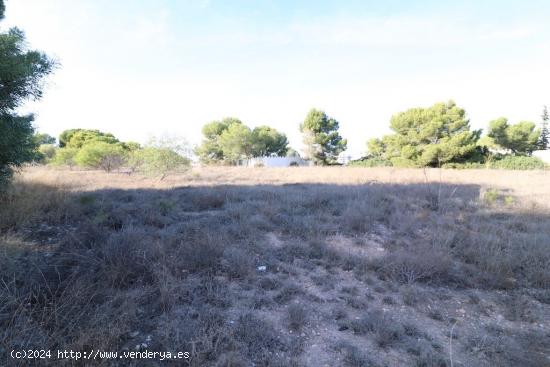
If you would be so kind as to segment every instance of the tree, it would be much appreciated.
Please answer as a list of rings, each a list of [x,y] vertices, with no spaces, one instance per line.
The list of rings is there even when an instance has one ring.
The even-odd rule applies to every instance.
[[[516,124],[510,125],[507,119],[503,117],[489,122],[489,128],[487,136],[493,139],[494,143],[503,148],[510,150],[513,154],[530,155],[533,151],[537,149],[539,138],[541,134],[540,130],[536,129],[536,125],[532,122],[528,121],[522,121]]]
[[[79,150],[74,159],[77,164],[84,167],[93,168],[100,168],[108,172],[109,172],[123,165],[126,159],[126,153],[122,146],[108,143],[100,141],[96,141],[85,145]]]
[[[160,136],[153,136],[148,139],[146,146],[151,147],[157,148],[168,149],[184,157],[190,156],[192,152],[186,139],[180,136],[172,134],[164,134]]]
[[[235,163],[239,160],[249,158],[253,156],[254,146],[253,134],[249,127],[248,127],[243,124],[233,123],[225,130],[223,132],[219,138],[219,146],[223,154],[224,159],[230,161],[231,163]]]
[[[288,140],[285,134],[280,133],[275,129],[265,125],[254,128],[252,131],[252,140],[253,144],[252,151],[252,155],[257,157],[270,156],[285,156],[288,149]]]
[[[373,139],[368,142],[369,153],[375,157],[391,161],[394,166],[439,166],[444,163],[462,162],[470,158],[477,153],[476,142],[481,135],[481,131],[471,131],[469,123],[464,109],[458,107],[452,100],[446,103],[437,103],[428,108],[413,108],[395,115],[391,118],[390,127],[395,133],[385,136],[381,139]]]
[[[56,143],[56,138],[48,134],[44,133],[35,133],[34,136],[34,141],[37,146],[47,144],[52,145]]]
[[[135,151],[141,149],[141,145],[139,143],[131,141],[127,141],[129,142],[122,142],[122,144],[121,144],[124,149],[130,152]]]
[[[46,163],[51,162],[51,161],[55,155],[57,150],[57,147],[53,144],[41,144],[38,148],[36,154],[37,152],[37,156],[36,160],[41,163]]]
[[[121,142],[111,133],[105,133],[98,130],[86,129],[71,129],[63,131],[59,138],[60,143],[60,147],[66,147],[64,146],[80,149],[85,145],[94,142],[103,142],[109,144],[117,144]]]
[[[541,115],[542,120],[540,136],[538,143],[538,148],[542,150],[545,150],[549,148],[550,138],[550,133],[548,125],[550,118],[548,113],[547,106],[544,106],[542,116]]]
[[[300,131],[304,135],[303,140],[306,147],[306,157],[313,160],[315,164],[327,165],[336,163],[339,154],[345,150],[347,146],[347,140],[341,137],[338,132],[339,124],[335,119],[327,116],[323,111],[312,109],[309,112],[304,121],[300,126]]]
[[[56,150],[55,154],[51,162],[52,165],[57,166],[68,166],[72,168],[75,164],[76,166],[75,158],[79,150],[75,148],[63,147],[65,148],[60,148]]]
[[[190,165],[190,160],[187,158],[168,148],[145,147],[145,148],[132,152],[129,160],[129,164],[134,170],[150,176],[160,175],[160,180],[164,179],[169,172],[186,170]]]
[[[287,136],[268,126],[258,126],[252,130],[236,118],[225,118],[220,121],[213,121],[203,126],[202,130],[204,137],[202,144],[197,148],[195,152],[203,163],[214,163],[225,162],[234,163],[241,159],[249,158],[255,156],[284,156],[288,148],[288,141]]]
[[[77,132],[82,130],[84,129],[69,129],[65,130],[60,134],[58,139],[59,141],[59,147],[62,148],[66,147],[67,144],[72,136],[73,135]]]
[[[26,100],[37,100],[42,97],[43,79],[53,70],[55,63],[44,54],[40,52],[26,49],[25,34],[17,28],[12,28],[5,32],[0,34],[0,177],[0,188],[12,177],[14,167],[19,167],[24,163],[35,159],[36,144],[33,138],[34,130],[32,125],[33,115],[20,116],[15,112]],[[0,20],[4,19],[4,1],[0,0]]]
[[[204,138],[202,144],[197,148],[195,153],[198,155],[201,162],[208,164],[221,162],[225,160],[224,152],[220,144],[220,138],[224,131],[226,131],[231,125],[238,124],[243,124],[239,119],[228,117],[230,118],[225,118],[220,121],[213,121],[204,125],[202,131]]]
[[[287,150],[286,157],[295,158],[301,158],[299,152],[292,148],[290,148]]]

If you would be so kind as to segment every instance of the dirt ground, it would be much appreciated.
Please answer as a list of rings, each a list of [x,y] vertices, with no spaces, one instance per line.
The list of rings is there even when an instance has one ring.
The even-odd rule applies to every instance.
[[[438,170],[375,168],[194,168],[184,174],[160,180],[125,174],[32,167],[24,170],[0,204],[0,365],[55,365],[336,366],[550,366],[550,171]],[[180,351],[190,353],[185,360],[102,359],[90,360],[16,360],[9,357],[10,350],[35,348],[118,351]]]

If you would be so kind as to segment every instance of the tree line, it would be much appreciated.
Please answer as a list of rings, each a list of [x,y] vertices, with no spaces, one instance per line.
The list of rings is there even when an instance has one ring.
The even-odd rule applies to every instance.
[[[252,129],[245,125],[238,118],[225,118],[205,124],[202,129],[203,141],[195,151],[201,162],[207,164],[235,164],[242,160],[254,157],[277,156],[290,156],[294,157],[299,155],[297,151],[289,147],[286,135],[269,126],[263,125]],[[336,163],[339,154],[346,150],[347,141],[341,137],[338,131],[340,125],[335,119],[328,116],[322,110],[311,109],[299,129],[304,135],[305,152],[306,158],[311,160],[316,164],[327,165]]]
[[[31,114],[21,115],[16,111],[25,101],[41,99],[45,79],[59,64],[42,52],[28,49],[23,31],[14,27],[0,34],[0,187],[4,187],[18,167],[27,162],[37,161],[61,165],[101,168],[109,171],[124,166],[133,172],[164,175],[169,171],[189,166],[188,150],[179,142],[156,139],[143,146],[134,142],[123,142],[111,134],[91,129],[70,129],[62,132],[57,145],[55,138],[45,134],[35,133],[32,123],[35,117]],[[543,163],[530,155],[535,150],[548,149],[550,137],[548,125],[549,117],[546,106],[543,111],[541,128],[537,129],[535,123],[528,121],[510,123],[505,117],[490,121],[486,135],[482,137],[482,130],[472,130],[464,109],[449,101],[426,108],[413,108],[395,115],[389,120],[392,134],[368,141],[368,153],[354,164],[370,166],[425,167],[474,167],[488,165],[505,168],[515,168],[514,164],[519,164],[519,168],[542,168]],[[259,156],[297,156],[297,151],[289,147],[286,135],[267,125],[250,128],[236,118],[225,118],[205,124],[202,130],[204,139],[194,152],[203,164],[235,164],[244,159]],[[311,109],[299,127],[304,145],[304,157],[317,165],[336,165],[338,156],[347,149],[347,141],[339,134],[339,121],[320,110]],[[4,17],[4,1],[0,0],[0,22]]]
[[[472,130],[464,109],[457,106],[454,100],[435,104],[427,108],[413,108],[394,115],[390,121],[390,128],[393,133],[380,138],[370,139],[367,144],[368,154],[359,161],[357,165],[376,166],[421,167],[469,167],[482,166],[493,162],[497,168],[500,162],[510,163],[514,160],[528,166],[544,167],[543,162],[530,156],[534,150],[548,150],[549,133],[547,107],[543,108],[541,129],[537,128],[535,123],[528,121],[521,121],[513,124],[503,117],[489,122],[486,136],[482,136],[482,130]]]

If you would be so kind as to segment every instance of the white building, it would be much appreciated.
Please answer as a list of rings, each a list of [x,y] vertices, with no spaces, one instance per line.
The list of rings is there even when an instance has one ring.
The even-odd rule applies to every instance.
[[[533,156],[538,158],[545,162],[545,163],[550,164],[550,150],[537,150],[539,151],[534,151],[532,154]]]
[[[299,157],[254,157],[256,158],[247,159],[239,161],[238,166],[256,167],[280,167],[303,166],[307,166],[311,165],[310,162]]]

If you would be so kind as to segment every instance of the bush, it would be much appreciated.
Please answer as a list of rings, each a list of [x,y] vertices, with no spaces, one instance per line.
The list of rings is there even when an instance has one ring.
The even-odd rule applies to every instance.
[[[392,159],[391,157],[391,162],[392,166],[402,168],[412,168],[421,167],[421,165],[410,159],[405,158],[401,157],[393,157]]]
[[[543,161],[536,157],[524,156],[512,156],[508,155],[496,160],[491,163],[491,168],[503,169],[516,170],[523,170],[544,169],[545,165]]]
[[[189,167],[190,161],[188,158],[184,157],[172,150],[167,148],[160,148],[148,147],[143,149],[135,151],[130,157],[129,164],[132,169],[146,175],[155,176],[161,176],[162,180],[169,172],[178,171],[184,171]]]
[[[75,162],[80,166],[92,168],[100,168],[108,172],[121,166],[126,161],[126,155],[124,149],[119,145],[102,142],[95,142],[84,145],[78,152],[75,157]]]
[[[51,162],[56,153],[57,147],[53,144],[43,144],[39,146],[38,151],[39,156],[38,158],[40,162],[45,163]]]
[[[400,249],[374,261],[373,264],[378,274],[384,279],[389,279],[403,283],[410,284],[418,281],[427,282],[437,281],[441,283],[450,278],[451,262],[450,256],[442,251],[426,246],[421,246],[409,249]]]
[[[56,152],[53,158],[50,163],[56,166],[67,166],[71,167],[76,164],[75,157],[78,153],[78,149],[74,148],[59,148]]]
[[[366,158],[350,162],[349,166],[364,167],[390,167],[392,166],[392,162],[388,160],[378,157],[368,157]]]
[[[441,168],[450,169],[480,169],[489,168],[488,164],[477,162],[465,162],[463,163],[446,163],[441,166]]]

